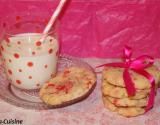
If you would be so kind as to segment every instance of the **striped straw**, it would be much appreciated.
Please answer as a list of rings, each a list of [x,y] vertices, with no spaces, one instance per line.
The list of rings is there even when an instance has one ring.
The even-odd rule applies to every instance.
[[[61,0],[59,4],[56,9],[52,15],[52,16],[48,23],[43,32],[43,34],[47,34],[55,22],[61,11],[64,5],[67,0]],[[44,40],[46,37],[46,35],[43,35],[41,39],[38,41],[43,42],[44,42]]]

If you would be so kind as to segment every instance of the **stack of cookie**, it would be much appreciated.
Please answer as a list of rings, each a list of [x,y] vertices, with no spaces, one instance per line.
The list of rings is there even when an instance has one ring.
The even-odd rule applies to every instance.
[[[148,79],[141,75],[136,73],[133,71],[129,71],[133,82],[134,82],[136,90],[136,94],[133,96],[129,97],[126,90],[125,85],[123,78],[123,73],[124,69],[123,68],[119,68],[107,67],[103,70],[102,79],[102,94],[103,102],[106,108],[112,111],[114,111],[121,115],[128,117],[131,117],[143,114],[145,111],[146,105],[147,107],[148,98],[150,91],[151,85]],[[145,70],[152,75],[155,79],[156,84],[156,88],[155,92],[157,89],[158,83],[160,79],[160,73],[158,69],[154,66],[150,67]]]

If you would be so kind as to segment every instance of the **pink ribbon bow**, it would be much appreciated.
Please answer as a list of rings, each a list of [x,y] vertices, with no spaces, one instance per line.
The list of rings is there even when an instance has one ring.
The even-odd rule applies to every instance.
[[[155,80],[146,70],[145,72],[145,68],[152,66],[154,62],[154,59],[151,57],[147,55],[143,55],[133,60],[131,59],[132,53],[132,49],[130,47],[126,46],[125,45],[124,54],[124,60],[125,58],[124,62],[112,63],[104,64],[97,67],[101,67],[105,66],[110,67],[116,67],[125,68],[123,73],[123,77],[125,85],[128,95],[129,96],[134,96],[136,92],[136,89],[130,75],[129,70],[132,70],[137,73],[144,76],[145,77],[150,81],[151,86],[148,102],[146,109],[146,111],[147,111],[153,107],[155,95]]]

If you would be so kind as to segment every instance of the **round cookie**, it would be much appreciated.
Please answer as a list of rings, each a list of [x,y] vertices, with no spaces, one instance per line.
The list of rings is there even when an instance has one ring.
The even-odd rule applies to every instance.
[[[113,104],[118,107],[120,106],[121,107],[146,107],[148,99],[147,98],[139,99],[133,100],[135,99],[124,98],[120,99],[107,96],[105,98],[107,99]]]
[[[106,67],[103,71],[102,79],[105,81],[106,81],[114,85],[122,87],[125,87],[125,84],[123,78],[123,74],[124,68],[118,68],[110,67]],[[130,72],[132,80],[135,84],[135,88],[140,89],[148,89],[152,86],[151,85],[148,79],[141,75],[131,70],[128,72]],[[146,71],[152,75],[155,79],[156,84],[157,86],[160,79],[160,72],[157,67],[153,66],[146,69]]]
[[[66,69],[61,73],[56,76],[43,85],[41,89],[39,94],[42,100],[47,104],[53,107],[53,108],[66,106],[77,102],[85,98],[91,93],[95,86],[96,81],[96,77],[94,73],[86,69],[82,68],[75,67],[71,67]]]
[[[116,112],[121,115],[127,117],[132,117],[140,115],[145,113],[145,108],[137,107],[117,107],[108,100],[107,99],[103,97],[102,99],[103,99],[104,106],[108,109],[112,111]]]
[[[105,81],[103,81],[102,86],[102,93],[103,95],[112,97],[117,98],[127,98],[127,97],[131,99],[141,99],[147,97],[150,91],[150,89],[142,90],[137,90],[136,94],[135,95],[135,96],[128,97],[128,95],[126,89],[127,88],[124,88],[112,85]]]

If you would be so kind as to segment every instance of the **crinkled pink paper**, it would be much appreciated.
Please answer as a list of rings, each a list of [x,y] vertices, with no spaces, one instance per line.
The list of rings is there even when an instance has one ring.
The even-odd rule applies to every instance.
[[[155,57],[160,57],[160,1],[158,0],[71,0],[67,6],[61,20],[61,29],[60,33],[61,39],[62,52],[72,55],[80,57],[120,57],[124,46],[126,44],[130,45],[134,50],[134,56],[138,56],[142,54],[148,54]],[[59,0],[38,0],[32,1],[8,0],[0,0],[0,25],[2,30],[3,20],[4,15],[13,15],[17,16],[21,12],[25,11],[30,12],[34,14],[36,13],[45,18],[49,19],[57,4]],[[43,16],[43,12],[48,13]]]

